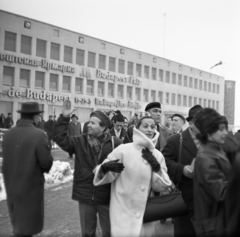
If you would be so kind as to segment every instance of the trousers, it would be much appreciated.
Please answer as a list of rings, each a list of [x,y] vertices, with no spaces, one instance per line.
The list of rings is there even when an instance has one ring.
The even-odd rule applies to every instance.
[[[82,233],[82,237],[95,237],[96,230],[97,224],[97,213],[99,214],[99,218],[100,224],[102,231],[102,236],[105,237],[110,237],[110,224],[109,209],[109,205],[92,205],[81,203],[79,201],[79,206],[80,222]]]

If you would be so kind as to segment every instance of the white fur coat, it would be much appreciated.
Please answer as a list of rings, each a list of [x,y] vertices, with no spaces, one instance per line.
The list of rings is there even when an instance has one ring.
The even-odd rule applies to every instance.
[[[108,172],[104,175],[101,170],[101,165],[96,168],[94,180],[94,185],[100,185],[112,182],[111,191],[110,211],[111,233],[111,237],[130,237],[151,236],[152,232],[153,232],[151,223],[143,224],[143,218],[148,197],[151,187],[153,191],[162,192],[167,190],[171,183],[167,173],[167,169],[164,158],[161,152],[155,149],[155,144],[159,134],[157,132],[152,140],[151,140],[141,132],[134,128],[133,135],[133,143],[125,144],[119,146],[111,153],[108,156],[104,163],[113,160],[119,159],[119,162],[123,163],[125,167],[123,171],[119,174],[118,173]],[[149,164],[146,160],[142,158],[142,149],[148,147],[161,165],[161,169],[158,173],[152,172],[151,166]]]

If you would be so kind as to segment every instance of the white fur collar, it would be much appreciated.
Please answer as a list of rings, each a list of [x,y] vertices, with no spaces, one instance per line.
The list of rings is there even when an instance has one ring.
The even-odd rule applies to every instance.
[[[153,138],[151,139],[149,138],[144,134],[140,131],[134,127],[133,130],[133,142],[134,146],[138,149],[148,148],[149,150],[153,150],[155,147],[157,143],[159,135],[159,132],[155,131],[155,134]]]

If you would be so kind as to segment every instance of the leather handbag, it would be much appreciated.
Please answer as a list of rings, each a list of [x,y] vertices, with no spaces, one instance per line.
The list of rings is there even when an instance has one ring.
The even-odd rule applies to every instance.
[[[170,218],[183,216],[188,214],[188,209],[182,197],[182,196],[181,192],[177,189],[176,188],[173,192],[165,195],[153,197],[149,197],[147,203],[143,219],[143,222],[146,223],[156,221],[161,219],[165,219]],[[183,138],[182,140],[182,135],[180,132],[180,139],[179,160],[180,164],[181,162],[181,156],[182,144]]]

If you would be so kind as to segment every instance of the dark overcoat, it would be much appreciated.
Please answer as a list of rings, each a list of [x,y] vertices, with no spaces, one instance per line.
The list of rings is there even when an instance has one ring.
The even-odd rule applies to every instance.
[[[183,171],[184,166],[190,165],[197,154],[197,148],[191,136],[188,128],[182,132],[182,138],[181,163],[179,163],[180,136],[180,134],[173,135],[168,139],[166,144],[162,151],[162,153],[165,158],[166,163],[168,170],[168,174],[171,179],[175,184],[179,184],[179,188],[182,193],[183,198],[189,210],[189,215],[180,217],[174,219],[174,236],[195,236],[195,232],[192,224],[191,219],[193,215],[193,180],[184,176]]]
[[[30,120],[20,120],[16,126],[8,131],[4,134],[2,147],[3,149],[3,165],[2,169],[3,173],[6,190],[8,207],[14,234],[23,235],[31,235],[39,233],[43,229],[44,213],[44,172],[48,172],[51,168],[53,160],[50,151],[46,134],[41,130],[35,127]]]
[[[226,232],[226,224],[224,223],[225,211],[225,203],[226,189],[228,181],[228,177],[230,173],[231,165],[225,153],[222,149],[218,144],[209,141],[206,145],[202,144],[199,148],[195,163],[194,174],[194,224],[196,232],[198,236],[225,236]]]
[[[78,136],[82,133],[81,130],[81,124],[82,123],[78,122],[76,124],[71,121],[69,124],[69,135],[72,136]]]
[[[123,140],[126,134],[126,132],[122,127],[121,132],[119,138]],[[113,126],[109,131],[112,136],[116,136],[115,131]]]

